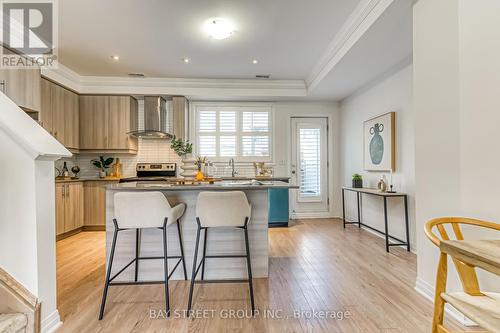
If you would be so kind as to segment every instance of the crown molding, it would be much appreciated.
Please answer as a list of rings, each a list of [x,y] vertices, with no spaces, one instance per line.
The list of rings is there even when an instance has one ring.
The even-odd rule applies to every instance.
[[[303,97],[307,95],[307,89],[304,80],[272,80],[240,79],[195,79],[173,78],[139,78],[92,76],[82,76],[60,63],[57,68],[42,68],[43,76],[79,93],[84,94],[120,94],[143,95],[174,95],[197,96],[217,95],[245,97]]]
[[[120,94],[143,95],[173,95],[196,96],[223,96],[229,98],[265,98],[294,97],[307,97],[320,83],[380,17],[395,0],[362,0],[348,18],[339,31],[332,40],[305,80],[267,80],[245,79],[196,79],[174,78],[139,78],[100,76],[82,76],[60,63],[57,68],[42,69],[42,75],[81,94]],[[407,0],[414,3],[419,0]]]
[[[395,0],[362,0],[330,43],[321,57],[305,80],[309,92],[315,88],[341,60],[355,44],[368,30]]]

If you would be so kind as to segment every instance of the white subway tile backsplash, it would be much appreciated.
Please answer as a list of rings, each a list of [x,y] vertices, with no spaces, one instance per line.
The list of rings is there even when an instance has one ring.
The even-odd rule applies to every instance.
[[[177,163],[178,173],[182,172],[179,168],[182,163],[180,158],[170,147],[170,140],[160,139],[145,139],[139,138],[138,155],[118,154],[102,154],[103,156],[108,157],[120,158],[123,168],[123,177],[134,177],[136,174],[136,163],[159,163],[170,162]],[[99,157],[99,155],[93,154],[82,154],[75,155],[71,158],[63,159],[56,161],[56,167],[61,169],[65,160],[67,163],[69,171],[73,165],[77,165],[81,168],[80,177],[87,178],[98,177],[99,170],[91,164],[91,160]],[[238,172],[237,176],[248,177],[256,176],[252,163],[236,163],[236,169]],[[231,169],[227,163],[214,163],[216,167],[215,177],[231,177]]]

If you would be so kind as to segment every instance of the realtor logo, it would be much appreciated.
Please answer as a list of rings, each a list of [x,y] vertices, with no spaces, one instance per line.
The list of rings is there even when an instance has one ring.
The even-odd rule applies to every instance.
[[[40,66],[55,67],[57,57],[56,53],[57,21],[56,0],[0,0],[2,33],[1,34],[3,47],[1,52],[0,67],[7,68],[32,68],[35,66]]]

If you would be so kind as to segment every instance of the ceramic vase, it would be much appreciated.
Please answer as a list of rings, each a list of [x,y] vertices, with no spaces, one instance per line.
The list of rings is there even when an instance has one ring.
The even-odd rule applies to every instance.
[[[193,179],[197,176],[198,167],[196,164],[196,158],[191,154],[187,154],[183,156],[182,161],[181,169],[183,170],[181,174],[182,177],[188,179]]]

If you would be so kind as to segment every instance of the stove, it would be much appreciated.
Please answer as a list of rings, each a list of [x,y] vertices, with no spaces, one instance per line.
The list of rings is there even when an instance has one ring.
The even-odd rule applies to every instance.
[[[167,181],[172,178],[176,178],[176,163],[138,163],[136,166],[136,177],[124,178],[119,181],[122,182],[131,182],[144,181],[148,182],[163,181]]]

